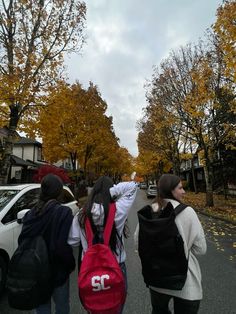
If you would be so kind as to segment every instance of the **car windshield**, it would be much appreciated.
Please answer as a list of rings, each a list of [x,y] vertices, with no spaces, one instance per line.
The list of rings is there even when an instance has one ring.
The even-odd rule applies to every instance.
[[[156,186],[151,186],[148,188],[155,190],[156,188]]]
[[[11,200],[19,191],[20,190],[0,190],[0,212]]]

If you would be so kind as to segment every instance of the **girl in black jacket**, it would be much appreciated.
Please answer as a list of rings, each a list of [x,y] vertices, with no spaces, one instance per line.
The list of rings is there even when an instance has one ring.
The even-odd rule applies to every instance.
[[[63,184],[61,180],[58,176],[51,174],[47,174],[43,179],[41,183],[41,190],[39,200],[36,206],[29,211],[25,216],[23,220],[23,228],[18,240],[19,245],[26,237],[33,237],[39,234],[42,234],[48,248],[50,259],[52,265],[53,275],[52,283],[54,288],[52,296],[55,303],[55,307],[56,313],[65,314],[69,314],[70,310],[69,301],[69,276],[75,267],[75,262],[72,249],[67,243],[68,235],[73,218],[72,212],[69,207],[61,205],[57,200],[63,191]],[[48,302],[39,306],[36,310],[36,314],[51,314],[51,300],[48,300]]]

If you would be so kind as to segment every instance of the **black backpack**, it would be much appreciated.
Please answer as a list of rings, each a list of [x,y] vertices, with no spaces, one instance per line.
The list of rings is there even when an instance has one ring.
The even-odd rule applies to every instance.
[[[43,237],[41,235],[23,240],[14,253],[10,261],[7,279],[8,304],[13,308],[21,310],[30,310],[35,308],[42,304],[46,303],[50,298],[53,290],[52,283],[52,275],[47,246]]]
[[[188,263],[184,250],[184,244],[181,236],[175,223],[175,216],[187,207],[188,205],[180,204],[174,209],[171,203],[169,202],[164,209],[157,213],[153,212],[152,207],[148,205],[138,211],[139,229],[138,250],[141,261],[143,278],[147,286],[150,286],[174,290],[181,290],[185,283],[187,275]]]

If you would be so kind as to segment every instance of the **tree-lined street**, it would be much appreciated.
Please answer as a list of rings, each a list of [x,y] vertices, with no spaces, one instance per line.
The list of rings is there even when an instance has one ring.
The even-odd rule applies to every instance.
[[[137,16],[131,0],[128,20],[130,24],[125,26],[124,8],[117,10],[115,0],[102,4],[96,4],[99,18],[93,21],[88,13],[92,6],[89,1],[68,0],[29,1],[25,0],[0,0],[0,49],[1,53],[0,78],[0,184],[41,182],[44,164],[49,171],[59,171],[63,184],[70,184],[77,202],[79,197],[86,196],[98,177],[108,175],[115,182],[130,180],[129,174],[134,170],[137,174],[136,181],[148,185],[156,184],[163,173],[172,173],[180,177],[182,186],[188,192],[188,202],[197,210],[206,234],[208,250],[206,255],[199,258],[202,267],[204,296],[199,314],[236,314],[236,251],[235,199],[236,187],[236,65],[236,34],[235,30],[236,4],[235,0],[223,0],[216,10],[215,15],[216,20],[209,26],[203,39],[183,45],[177,33],[179,20],[172,25],[170,12],[164,10],[169,25],[167,40],[175,44],[170,49],[150,30],[164,27],[164,21],[159,22],[157,16],[150,11],[155,6],[146,6],[142,16],[152,16],[153,20],[147,19],[148,29],[138,19],[135,26],[131,22]],[[151,311],[149,293],[143,282],[139,257],[135,250],[133,236],[137,221],[137,211],[152,200],[147,199],[145,191],[140,189],[129,216],[130,236],[126,243],[128,279],[128,294],[124,314],[147,314]],[[91,31],[93,22],[96,26],[89,42],[93,50],[92,64],[85,64],[90,77],[85,88],[81,81],[82,72],[79,63],[74,65],[77,72],[74,82],[67,71],[66,61],[70,54],[80,52],[86,43],[86,26]],[[135,119],[135,131],[125,133],[129,139],[137,130],[138,155],[133,157],[127,147],[123,146],[117,134],[117,119],[123,122],[118,126],[123,130]],[[143,78],[139,69],[148,67],[144,59],[145,50],[151,60],[150,53],[156,53],[156,59],[152,59],[152,73],[143,86],[143,104],[139,103],[129,90],[130,83],[135,94],[139,95],[139,85]],[[77,270],[71,274],[71,314],[84,313],[79,301],[77,287]],[[5,270],[11,255],[1,244],[0,251],[0,277],[4,288]],[[0,299],[0,314],[32,314],[8,308],[6,293]],[[109,82],[109,94],[103,84],[98,86],[94,69]],[[153,35],[151,47],[146,39],[133,46],[138,33],[142,39],[142,34]],[[152,49],[154,42],[164,47],[163,59],[159,61],[160,49]],[[126,67],[135,79],[126,78],[123,71]],[[105,57],[106,63],[102,65],[97,57],[101,52]],[[8,228],[9,224],[3,217],[0,221],[0,225]],[[142,115],[135,111],[137,105],[142,105]],[[187,12],[187,0],[179,9]],[[131,58],[137,59],[137,67],[131,66]],[[130,102],[130,107],[125,105],[123,93]],[[117,111],[115,120],[111,113],[115,107]],[[120,65],[118,69],[111,67],[111,63]],[[3,194],[0,203],[4,204],[6,198]],[[124,81],[125,88],[120,88],[120,81]],[[115,18],[114,11],[123,19]],[[180,19],[181,28],[186,24]],[[124,60],[117,62],[121,54]],[[15,238],[13,234],[5,239]],[[216,216],[227,219],[219,220]],[[111,58],[113,52],[116,58]]]

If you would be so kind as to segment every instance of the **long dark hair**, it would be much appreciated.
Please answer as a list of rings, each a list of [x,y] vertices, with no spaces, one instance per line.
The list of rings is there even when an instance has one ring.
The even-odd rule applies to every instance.
[[[63,190],[63,183],[61,179],[56,175],[50,173],[43,177],[41,184],[39,199],[35,207],[34,207],[36,215],[41,215],[44,211],[50,201],[55,200],[53,201],[59,200]]]
[[[172,193],[172,192],[177,186],[180,183],[181,179],[177,176],[173,174],[163,174],[160,178],[158,182],[158,195],[156,199],[155,200],[158,204],[160,208],[161,208],[165,207],[166,203],[165,199],[171,199],[176,200]]]
[[[100,204],[103,206],[104,210],[104,216],[103,227],[104,227],[107,219],[109,208],[110,203],[115,201],[111,198],[111,197],[109,189],[113,186],[113,182],[111,178],[107,176],[102,176],[96,181],[94,186],[83,209],[80,213],[78,217],[79,222],[81,227],[85,230],[85,221],[86,217],[88,217],[92,227],[95,238],[99,239],[99,231],[97,227],[95,225],[92,218],[92,214],[91,211],[94,203]],[[117,243],[117,239],[118,235],[116,230],[115,223],[113,223],[113,226],[111,234],[110,243],[111,250],[117,254],[116,249]]]

